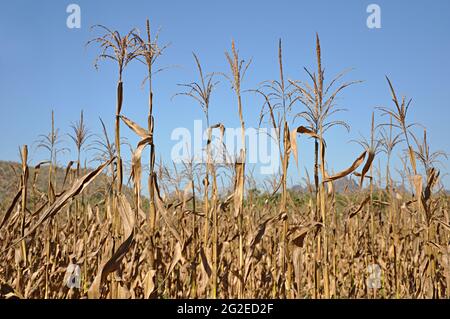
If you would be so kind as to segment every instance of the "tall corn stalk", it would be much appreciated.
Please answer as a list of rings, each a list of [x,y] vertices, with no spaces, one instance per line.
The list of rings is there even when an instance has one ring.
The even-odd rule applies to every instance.
[[[386,76],[390,91],[395,107],[391,109],[384,107],[379,107],[383,115],[388,115],[390,118],[390,123],[382,124],[397,128],[399,129],[407,145],[409,162],[413,171],[412,175],[413,175],[412,179],[416,181],[415,185],[417,185],[416,192],[421,193],[421,183],[422,177],[417,174],[416,160],[414,151],[411,145],[409,137],[411,133],[410,130],[415,124],[411,124],[407,123],[407,117],[409,108],[411,101],[406,102],[406,97],[402,97],[401,103],[397,98],[394,88],[390,79]],[[397,250],[398,240],[397,230],[401,226],[397,224],[398,218],[397,205],[394,205],[392,213],[391,213],[393,221],[392,235],[394,239],[394,263],[395,283],[396,297],[399,298],[399,293],[398,264]],[[427,253],[429,257],[431,254],[431,249],[427,246]],[[407,173],[407,164],[404,162],[405,173]],[[423,210],[419,203],[417,206],[419,211]],[[392,120],[396,120],[393,124]]]
[[[81,168],[81,156],[82,150],[87,151],[84,148],[87,141],[91,135],[84,121],[83,111],[81,111],[79,121],[71,125],[72,130],[72,134],[69,134],[70,139],[71,138],[75,145],[77,153],[76,180],[80,178]],[[83,234],[84,240],[84,266],[83,276],[84,290],[87,291],[87,259],[88,251],[87,247],[88,225],[88,214],[85,213],[83,217],[84,217],[84,228],[85,230]],[[75,202],[75,222],[77,223],[79,211],[80,211],[80,204],[83,209],[84,203],[84,198],[82,193],[81,198],[76,197]],[[74,226],[77,227],[77,224]]]
[[[56,193],[57,186],[56,182],[57,158],[58,154],[67,150],[66,148],[58,148],[61,142],[59,130],[55,128],[54,112],[52,109],[51,118],[51,131],[46,135],[40,135],[40,139],[38,142],[37,148],[43,148],[49,152],[49,166],[47,180],[47,197],[49,206],[53,204],[56,198]],[[52,227],[52,221],[47,225],[46,242],[46,253],[45,276],[45,298],[48,298],[49,292],[49,270],[48,270],[50,258],[51,235]],[[77,230],[75,225],[74,233],[76,234]],[[75,250],[75,245],[76,239],[74,239],[74,252]]]
[[[206,148],[206,155],[205,176],[203,180],[204,190],[203,203],[204,207],[203,211],[205,216],[203,244],[204,251],[207,251],[209,238],[209,233],[210,213],[212,211],[213,227],[212,253],[213,257],[212,282],[211,286],[212,294],[212,298],[217,298],[217,247],[218,241],[217,206],[216,208],[217,196],[216,172],[211,155],[212,128],[221,127],[222,124],[210,126],[209,113],[210,99],[213,91],[218,82],[214,82],[214,73],[205,75],[201,66],[200,61],[197,55],[193,53],[194,58],[199,75],[199,81],[180,85],[189,90],[176,95],[184,95],[193,98],[200,106],[204,114],[208,132],[208,138]],[[210,204],[209,193],[209,181],[210,173],[213,179],[212,192],[212,201]],[[198,223],[194,214],[194,224]],[[197,264],[196,259],[193,263]]]
[[[360,187],[362,188],[365,177],[369,178],[369,199],[367,207],[367,213],[370,217],[369,238],[370,236],[370,249],[367,250],[371,252],[372,257],[371,264],[376,264],[377,256],[378,254],[375,250],[376,233],[377,233],[373,208],[374,179],[373,170],[373,166],[372,164],[379,149],[381,142],[381,140],[376,139],[376,131],[374,116],[372,112],[371,123],[370,139],[368,140],[364,138],[354,141],[363,147],[364,151],[368,154],[368,158],[363,168],[361,173],[356,173],[354,174],[360,177]],[[370,171],[370,176],[366,176],[366,173]],[[374,296],[376,299],[376,288],[374,291]]]
[[[311,84],[300,81],[290,81],[295,87],[298,94],[297,98],[307,109],[295,115],[304,119],[307,123],[306,128],[317,136],[314,143],[314,178],[316,197],[316,220],[323,222],[322,237],[317,237],[316,258],[315,268],[317,275],[315,276],[319,281],[319,268],[322,268],[323,273],[322,277],[324,285],[324,294],[325,298],[330,298],[329,279],[328,250],[328,223],[326,193],[325,187],[327,182],[328,177],[325,166],[325,148],[324,135],[327,130],[334,126],[342,126],[349,130],[348,124],[344,121],[335,120],[328,121],[329,117],[344,109],[336,108],[335,99],[342,90],[351,85],[359,83],[359,81],[346,82],[338,86],[334,91],[330,91],[334,86],[348,71],[345,71],[337,75],[329,84],[325,86],[324,79],[324,71],[322,67],[321,54],[321,50],[319,37],[316,33],[316,45],[317,73],[312,73],[305,68],[306,71],[311,81]],[[319,179],[319,168],[320,170],[320,182]],[[320,293],[316,291],[317,297]]]
[[[21,183],[20,187],[21,189],[21,216],[20,235],[23,237],[25,233],[26,213],[27,199],[28,186],[27,188],[29,174],[28,163],[27,165],[28,157],[28,149],[27,145],[23,145],[21,152],[21,160],[22,164]],[[22,278],[23,274],[23,270],[27,268],[28,266],[27,248],[25,240],[21,240],[21,252],[23,260],[23,264],[19,266],[18,270],[19,274],[19,278]],[[20,282],[18,279],[18,288],[21,288],[19,282]]]
[[[101,52],[95,59],[94,66],[98,68],[98,61],[108,59],[116,62],[118,69],[118,76],[116,94],[115,134],[116,168],[116,182],[115,195],[113,199],[113,224],[114,238],[118,237],[120,230],[117,201],[122,192],[123,176],[123,167],[121,153],[120,122],[120,117],[122,109],[123,99],[123,72],[130,62],[136,58],[138,54],[138,49],[134,35],[135,29],[129,31],[126,35],[121,35],[118,31],[112,30],[102,25],[93,25],[106,33],[87,42],[87,46],[94,42],[99,45]],[[113,291],[112,296],[116,296],[116,284],[112,284],[111,290]]]
[[[118,76],[116,94],[115,134],[115,145],[117,157],[117,176],[116,180],[117,186],[117,192],[121,193],[122,189],[123,171],[121,153],[120,126],[120,117],[123,101],[123,72],[130,62],[136,58],[138,54],[138,50],[134,36],[133,38],[134,29],[130,31],[125,35],[121,35],[118,31],[112,30],[102,25],[96,25],[94,26],[106,32],[101,36],[88,41],[87,45],[94,43],[98,44],[101,49],[101,53],[96,57],[94,65],[97,69],[99,60],[111,59],[117,63],[118,71]]]
[[[137,32],[133,33],[134,39],[137,45],[137,59],[144,63],[147,69],[147,75],[145,80],[148,81],[148,105],[147,130],[149,135],[153,137],[155,125],[153,113],[153,75],[163,69],[155,70],[153,68],[156,61],[163,53],[167,45],[160,47],[158,41],[159,33],[156,33],[154,40],[152,37],[149,18],[146,21],[146,33],[147,39],[143,39]],[[155,240],[154,236],[156,224],[156,215],[154,186],[154,181],[156,180],[155,167],[155,145],[152,141],[150,145],[149,158],[149,175],[148,179],[149,197],[149,226],[151,235],[150,242],[150,269],[155,271],[155,277],[157,278],[156,271],[158,267],[155,263]],[[156,288],[152,297],[155,297],[158,289]]]
[[[240,59],[233,39],[231,47],[231,54],[228,52],[224,52],[229,65],[231,73],[230,76],[226,76],[229,80],[236,95],[237,100],[238,112],[241,128],[241,148],[239,156],[235,164],[234,204],[234,217],[238,219],[239,251],[239,267],[238,269],[239,275],[238,298],[243,298],[244,294],[243,269],[244,265],[243,239],[244,235],[243,220],[243,211],[245,180],[245,163],[246,153],[245,130],[245,124],[243,116],[243,112],[241,94],[241,83],[250,64],[251,60],[247,63],[243,60]]]
[[[414,152],[414,155],[419,161],[424,168],[426,185],[422,186],[422,182],[415,178],[416,192],[416,196],[426,221],[425,225],[427,232],[427,238],[430,243],[435,243],[440,240],[437,235],[439,226],[439,218],[435,208],[438,201],[438,199],[433,198],[432,194],[433,190],[439,181],[440,171],[435,167],[439,164],[443,165],[439,158],[449,159],[444,151],[439,150],[432,152],[428,143],[426,129],[424,129],[422,142],[413,133],[412,136],[417,146],[417,151]],[[428,272],[433,288],[433,298],[438,298],[439,291],[438,284],[438,279],[436,275],[436,270],[438,266],[437,259],[437,255],[431,247],[427,247],[429,251],[430,265],[428,268]],[[440,252],[445,254],[449,254],[443,248],[438,246]],[[447,273],[447,281],[448,283],[450,280]],[[450,294],[447,290],[447,296]]]
[[[280,263],[281,267],[280,272],[283,277],[284,287],[283,292],[285,296],[291,293],[290,284],[291,265],[289,261],[287,234],[289,226],[288,221],[287,198],[288,200],[287,177],[287,173],[291,151],[291,136],[288,122],[293,104],[298,100],[293,97],[293,92],[291,83],[286,84],[283,70],[282,47],[282,43],[280,38],[278,45],[278,58],[279,80],[265,81],[261,87],[255,91],[264,97],[264,101],[259,120],[261,125],[262,120],[268,116],[270,124],[276,133],[275,138],[279,148],[279,154],[282,165],[281,179],[280,183],[281,187],[281,199],[279,209],[279,213],[283,220],[282,233],[282,251]],[[267,105],[268,111],[264,110]]]
[[[385,180],[386,186],[386,190],[390,195],[392,188],[392,180],[390,168],[391,160],[393,151],[396,145],[402,142],[401,133],[395,134],[394,136],[393,132],[392,117],[391,115],[389,125],[387,130],[384,125],[381,129],[380,133],[381,137],[380,141],[381,151],[386,154],[387,159],[386,162],[386,182]]]

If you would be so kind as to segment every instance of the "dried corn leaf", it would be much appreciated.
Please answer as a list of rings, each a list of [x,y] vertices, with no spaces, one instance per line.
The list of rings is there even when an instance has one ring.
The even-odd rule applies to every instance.
[[[350,174],[360,166],[363,162],[367,152],[365,150],[354,162],[350,167],[332,176],[326,178],[323,182],[328,182],[336,180],[346,176]]]
[[[360,186],[362,187],[364,179],[372,164],[375,157],[375,152],[371,151],[369,151],[368,157],[366,162],[362,170],[360,178]]]
[[[297,140],[297,134],[304,134],[309,135],[309,136],[320,140],[320,137],[315,133],[311,130],[303,126],[300,126],[296,128],[297,129],[291,131],[290,135],[290,147],[292,151],[293,152],[297,167],[298,167],[298,159]]]
[[[121,218],[125,239],[111,257],[105,262],[103,262],[88,292],[88,297],[91,299],[98,299],[101,295],[100,290],[102,285],[106,280],[107,276],[118,269],[122,260],[123,259],[133,243],[133,232],[135,224],[135,215],[127,199],[123,194],[119,194],[117,200],[119,214]]]
[[[22,193],[22,187],[16,194],[13,199],[8,209],[3,217],[2,221],[0,224],[0,229],[5,225],[11,214],[14,208],[21,197]]]
[[[357,209],[349,214],[348,218],[350,219],[358,214],[363,208],[370,200],[370,195],[368,195],[361,203]]]
[[[99,166],[94,170],[88,173],[84,176],[75,181],[71,188],[64,195],[60,197],[48,208],[44,212],[37,222],[20,238],[14,241],[11,245],[15,245],[25,238],[29,236],[35,232],[39,226],[43,224],[43,222],[55,215],[73,198],[84,190],[102,171],[106,167],[114,160],[110,158],[110,160],[104,163]]]
[[[121,114],[121,118],[127,126],[139,136],[143,139],[146,139],[151,136],[150,132],[143,128],[133,121],[122,115]]]

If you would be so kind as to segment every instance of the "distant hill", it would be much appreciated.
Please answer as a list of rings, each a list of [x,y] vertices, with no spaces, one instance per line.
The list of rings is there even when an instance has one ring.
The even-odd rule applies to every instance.
[[[355,179],[347,177],[345,177],[338,180],[333,183],[335,191],[338,193],[348,192],[352,192],[358,190],[359,186]],[[291,191],[300,193],[304,193],[308,191],[306,187],[296,184],[298,185],[293,185],[290,189]]]
[[[4,161],[0,161],[0,208],[3,210],[8,206],[11,200],[18,191],[20,174],[21,174],[21,166],[18,162]],[[33,181],[35,177],[35,173],[37,173],[36,180],[36,189],[40,192],[47,192],[47,188],[49,168],[48,165],[44,165],[37,171],[33,166],[29,166],[29,172],[28,187],[31,193]],[[56,193],[58,193],[70,186],[71,182],[70,178],[64,183],[66,168],[56,167]],[[88,194],[94,192],[100,188],[104,189],[107,176],[106,174],[100,174],[89,186],[87,190]],[[87,174],[88,170],[82,170],[81,175]],[[71,168],[72,173],[75,167]]]
[[[357,181],[354,178],[350,177],[344,177],[334,182],[334,188],[337,193],[349,192],[353,192],[358,190],[359,189],[359,185]]]
[[[4,161],[0,161],[0,203],[3,208],[5,200],[11,199],[14,196],[18,189],[19,185],[19,177],[16,175],[19,174],[20,169],[20,165],[15,162]]]

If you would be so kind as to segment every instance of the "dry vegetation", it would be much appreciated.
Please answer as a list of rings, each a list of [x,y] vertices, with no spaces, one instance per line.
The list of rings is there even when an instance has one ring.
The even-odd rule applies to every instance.
[[[262,102],[260,121],[276,129],[282,166],[279,176],[271,176],[272,189],[262,192],[255,190],[245,164],[245,135],[241,136],[243,147],[234,165],[219,165],[210,158],[210,143],[205,147],[209,158],[205,164],[187,163],[183,167],[156,165],[153,135],[155,129],[152,78],[160,69],[154,69],[155,62],[166,47],[158,45],[158,36],[152,37],[148,21],[144,39],[135,29],[124,35],[103,26],[96,26],[105,34],[89,42],[100,47],[99,60],[110,59],[118,66],[114,137],[110,138],[103,123],[101,136],[95,138],[84,125],[83,114],[71,127],[71,138],[78,158],[57,173],[57,155],[63,150],[53,118],[50,134],[40,137],[39,146],[49,152],[48,160],[35,166],[30,174],[27,146],[21,147],[21,163],[11,168],[15,173],[14,194],[5,198],[0,216],[0,297],[49,298],[409,298],[450,298],[450,217],[448,211],[448,198],[440,183],[439,160],[447,156],[443,153],[430,151],[425,130],[419,139],[407,117],[410,104],[405,98],[399,99],[391,82],[387,78],[393,106],[376,110],[383,123],[377,126],[373,114],[370,139],[358,141],[362,152],[348,168],[331,176],[332,164],[326,158],[326,131],[336,126],[349,127],[345,122],[331,119],[338,111],[336,99],[343,89],[358,82],[342,82],[344,72],[329,82],[325,81],[319,38],[316,39],[317,68],[315,72],[306,70],[307,81],[286,79],[283,70],[282,46],[279,42],[279,77],[251,90]],[[250,63],[245,63],[233,42],[226,56],[230,69],[228,74],[204,73],[199,58],[194,54],[199,80],[182,86],[186,90],[178,95],[195,99],[204,112],[210,137],[214,129],[224,133],[224,123],[209,124],[210,97],[217,84],[216,78],[224,76],[229,80],[236,98],[236,109],[242,128],[245,128],[240,88]],[[122,76],[129,64],[139,61],[145,66],[149,94],[147,123],[143,127],[123,115],[124,85]],[[312,181],[307,177],[307,190],[302,193],[290,191],[287,184],[289,164],[292,154],[299,167],[297,153],[305,138],[313,139],[315,160]],[[126,178],[120,134],[122,129],[130,129],[141,139],[133,149],[129,170],[130,187],[123,187]],[[81,287],[69,289],[63,281],[70,262],[81,266]],[[372,290],[367,284],[368,267],[377,263],[381,268],[381,288]],[[400,186],[392,180],[391,160],[398,153],[402,161],[403,182]],[[83,152],[87,146],[96,150],[97,169],[88,169],[81,162]],[[352,176],[358,180],[359,188],[336,193],[335,184]],[[143,177],[148,177],[148,194],[142,194],[141,185]],[[150,153],[148,166],[141,163],[142,153],[147,149]],[[224,187],[219,187],[219,178],[227,180]],[[37,185],[38,178],[46,180]]]

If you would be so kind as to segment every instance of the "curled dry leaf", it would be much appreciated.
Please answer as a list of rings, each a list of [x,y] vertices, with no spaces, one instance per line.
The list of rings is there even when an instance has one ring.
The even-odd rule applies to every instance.
[[[65,185],[67,178],[69,174],[70,170],[74,163],[74,161],[69,161],[69,162],[66,168],[63,182],[63,186]]]
[[[41,166],[45,165],[50,164],[50,161],[43,161],[34,166],[33,183],[33,188],[36,189],[36,186],[37,178],[39,174]]]
[[[206,273],[208,278],[211,277],[212,272],[210,264],[206,255],[203,247],[201,247],[200,250],[200,255],[202,264],[202,268],[205,273]]]
[[[300,126],[290,132],[290,147],[292,152],[293,152],[297,167],[298,167],[298,159],[297,140],[297,134],[304,134],[309,136],[320,140],[320,137],[315,133],[309,129],[303,126]]]
[[[336,180],[344,177],[350,174],[358,168],[363,162],[367,152],[365,150],[354,162],[350,167],[332,176],[328,177],[323,181],[324,183]]]
[[[150,136],[146,136],[148,137],[144,138],[138,143],[136,148],[132,155],[132,172],[131,176],[133,179],[134,184],[135,188],[135,195],[138,199],[140,197],[141,189],[141,182],[142,168],[141,161],[142,153],[146,146],[152,144],[152,137]]]
[[[14,197],[8,209],[4,215],[2,220],[0,224],[0,229],[5,225],[9,218],[14,208],[21,197],[22,193],[22,189],[21,187]]]
[[[257,228],[253,234],[249,237],[245,259],[244,278],[243,276],[244,283],[246,282],[251,269],[251,267],[254,261],[251,259],[254,257],[254,253],[257,245],[259,244],[263,237],[266,231],[268,225],[278,218],[272,217],[259,224]]]
[[[144,279],[144,297],[145,299],[149,299],[155,289],[155,285],[154,280],[155,280],[156,270],[152,269],[150,269],[147,273]]]
[[[125,240],[121,243],[119,247],[108,260],[102,262],[102,264],[99,268],[98,272],[91,286],[88,291],[88,297],[91,299],[97,299],[101,297],[101,287],[110,273],[116,271],[120,266],[120,264],[133,243],[133,232],[135,224],[135,215],[126,197],[122,194],[118,194],[117,197],[119,215],[120,215],[123,227],[124,235]]]
[[[172,220],[169,215],[169,213],[164,205],[164,204],[159,192],[159,188],[156,180],[155,178],[153,183],[154,187],[155,197],[156,206],[164,221],[167,226],[168,226],[169,230],[178,242],[183,242],[182,238],[180,234],[176,228]]]
[[[244,192],[244,182],[245,176],[244,178],[245,162],[245,151],[241,148],[240,157],[235,164],[235,168],[234,199],[234,216],[237,217],[241,214],[243,200]]]
[[[349,214],[348,218],[350,219],[358,214],[363,208],[370,200],[370,195],[366,197],[361,203],[357,209]]]
[[[369,151],[367,159],[364,166],[363,167],[360,177],[360,187],[362,187],[364,179],[372,164],[375,157],[375,152],[371,151]]]
[[[301,227],[293,233],[292,233],[291,237],[293,237],[291,241],[294,246],[301,248],[304,246],[304,242],[307,234],[312,230],[316,228],[321,226],[322,224],[317,222],[313,222],[311,223]]]
[[[180,261],[184,264],[185,260],[182,254],[182,247],[179,241],[175,244],[174,252],[173,255],[172,260],[166,274],[166,280],[168,277],[172,272],[177,263]]]
[[[140,139],[145,139],[149,137],[151,137],[151,135],[149,131],[143,128],[133,121],[122,115],[120,115],[121,118],[128,127],[132,130],[139,136],[142,138]]]

